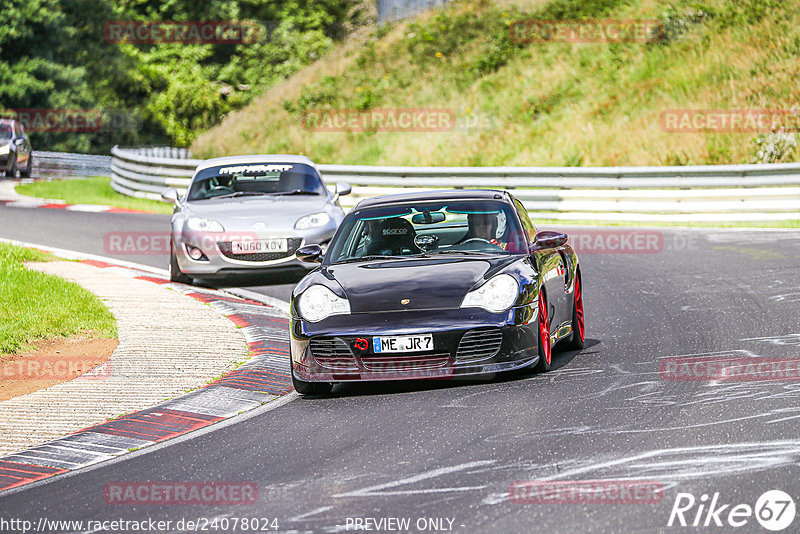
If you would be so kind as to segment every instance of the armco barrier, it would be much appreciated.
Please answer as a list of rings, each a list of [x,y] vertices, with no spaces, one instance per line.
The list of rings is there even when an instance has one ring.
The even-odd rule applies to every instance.
[[[747,221],[800,219],[800,164],[645,167],[406,167],[339,165],[317,165],[329,186],[344,180],[355,186],[352,195],[341,198],[346,208],[363,198],[406,191],[456,188],[484,188],[511,189],[534,217],[569,220],[686,221]],[[128,149],[113,147],[112,152],[112,187],[122,194],[159,200],[161,191],[168,186],[185,192],[195,167],[203,160],[190,159],[188,152],[170,148]]]
[[[109,156],[40,151],[34,150],[33,155],[33,177],[92,176],[109,176],[112,157]]]

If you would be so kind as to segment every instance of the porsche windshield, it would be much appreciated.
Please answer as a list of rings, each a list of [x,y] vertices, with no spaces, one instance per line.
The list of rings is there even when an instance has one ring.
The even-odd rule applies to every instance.
[[[315,169],[309,165],[296,163],[254,163],[222,165],[201,170],[192,183],[188,197],[189,201],[228,197],[276,195],[326,195],[326,189]]]
[[[362,210],[347,218],[326,256],[326,264],[379,257],[425,256],[443,254],[517,254],[527,250],[523,233],[516,215],[509,205],[501,202],[476,200],[472,201],[428,202],[378,207]]]
[[[0,123],[0,141],[9,141],[12,137],[12,126],[7,123]]]

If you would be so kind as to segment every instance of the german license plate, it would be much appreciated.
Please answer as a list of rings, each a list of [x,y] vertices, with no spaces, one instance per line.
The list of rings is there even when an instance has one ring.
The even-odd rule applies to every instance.
[[[396,336],[373,336],[373,349],[374,353],[397,353],[420,352],[433,350],[433,343],[432,334],[416,334],[418,335]]]
[[[267,239],[263,240],[245,240],[231,241],[231,252],[234,254],[271,253],[276,252],[288,252],[288,241],[285,239]]]

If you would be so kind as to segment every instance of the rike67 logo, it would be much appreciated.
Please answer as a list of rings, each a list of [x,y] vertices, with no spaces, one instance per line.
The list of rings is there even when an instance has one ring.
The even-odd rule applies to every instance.
[[[678,493],[671,511],[667,526],[714,527],[732,527],[737,528],[747,525],[754,518],[764,528],[771,531],[782,531],[786,529],[793,523],[796,513],[795,503],[791,496],[780,490],[769,490],[762,494],[757,500],[754,506],[744,503],[734,505],[729,503],[723,503],[720,498],[720,492],[715,492],[712,497],[705,493],[698,499],[691,493]]]

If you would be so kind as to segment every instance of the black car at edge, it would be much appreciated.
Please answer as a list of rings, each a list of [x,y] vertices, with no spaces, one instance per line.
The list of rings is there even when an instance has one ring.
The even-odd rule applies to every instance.
[[[455,190],[388,195],[361,201],[344,219],[324,256],[319,245],[304,246],[295,253],[303,261],[321,263],[294,288],[291,303],[291,370],[295,389],[302,394],[326,394],[336,382],[376,380],[436,379],[489,374],[531,368],[543,373],[551,368],[553,346],[581,349],[585,341],[580,263],[565,234],[536,230],[522,204],[507,192],[488,190]]]
[[[17,119],[0,119],[0,167],[5,171],[5,176],[16,177],[18,173],[24,177],[30,177],[32,169],[33,158],[31,144],[22,124]]]

